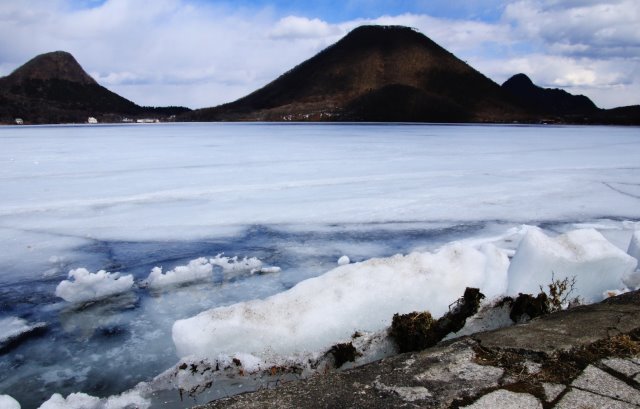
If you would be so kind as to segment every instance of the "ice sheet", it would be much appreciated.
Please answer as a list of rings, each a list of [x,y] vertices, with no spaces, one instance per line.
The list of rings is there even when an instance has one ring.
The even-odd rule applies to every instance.
[[[72,240],[196,240],[233,234],[250,225],[299,225],[347,223],[504,220],[523,222],[607,217],[639,218],[638,193],[640,145],[637,128],[477,126],[390,126],[218,124],[178,124],[149,127],[3,127],[0,131],[1,150],[0,155],[0,229],[5,229],[11,251],[0,253],[0,266],[13,266],[27,257],[45,265],[50,256],[64,256],[77,245]],[[65,249],[45,250],[55,237],[69,241]],[[4,268],[3,275],[13,270]]]

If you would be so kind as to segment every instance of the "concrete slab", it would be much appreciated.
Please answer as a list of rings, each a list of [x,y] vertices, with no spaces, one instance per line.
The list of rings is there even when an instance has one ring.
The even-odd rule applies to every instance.
[[[501,389],[500,389],[483,396],[471,405],[461,407],[461,408],[472,409],[493,409],[497,408],[506,409],[542,409],[543,406],[539,400],[530,394],[522,393],[517,393]]]
[[[638,409],[638,407],[629,403],[618,401],[589,392],[572,388],[553,409],[574,409],[578,408],[583,409]]]
[[[577,346],[585,345],[611,336],[629,332],[636,328],[640,319],[640,308],[633,304],[594,304],[563,311],[519,325],[490,332],[475,334],[470,337],[480,342],[483,347],[490,348],[518,350],[524,350],[537,353],[551,354],[561,350],[569,350]]]
[[[548,383],[541,383],[544,390],[546,402],[550,402],[556,399],[566,388],[566,386],[562,384]]]
[[[613,358],[607,359],[601,361],[602,364],[621,374],[625,375],[629,377],[633,377],[637,374],[640,374],[640,364],[635,363],[633,360],[630,359]]]
[[[582,373],[571,385],[573,388],[577,388],[603,396],[626,402],[631,404],[640,406],[640,391],[632,387],[627,384],[590,364]]]
[[[433,348],[422,352],[395,356],[367,365],[343,371],[337,371],[319,375],[297,382],[293,382],[271,390],[263,390],[247,395],[240,395],[211,402],[206,408],[234,408],[243,409],[273,407],[297,409],[338,408],[365,408],[370,409],[413,406],[445,409],[450,407],[455,399],[470,398],[478,395],[484,390],[496,387],[503,373],[503,369],[474,363],[475,354],[474,349],[477,345],[473,340],[467,338],[442,346]]]

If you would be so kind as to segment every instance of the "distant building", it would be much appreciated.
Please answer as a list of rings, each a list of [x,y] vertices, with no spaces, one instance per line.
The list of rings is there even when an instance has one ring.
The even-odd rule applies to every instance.
[[[16,118],[15,120],[15,124],[19,125],[23,125],[24,123],[23,119],[21,118]]]
[[[160,121],[159,119],[151,118],[145,118],[141,119],[137,119],[136,122],[139,123],[159,123]]]
[[[98,120],[94,117],[88,117],[87,123],[92,124],[97,124],[98,122]]]
[[[125,123],[133,123],[134,121],[134,120],[130,118],[126,118],[126,117],[122,119],[122,122]]]

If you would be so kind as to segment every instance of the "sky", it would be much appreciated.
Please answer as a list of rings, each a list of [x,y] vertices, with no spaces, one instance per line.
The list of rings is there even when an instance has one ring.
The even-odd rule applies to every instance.
[[[208,107],[235,100],[261,87],[338,40],[361,24],[390,24],[414,27],[499,84],[517,73],[525,73],[538,85],[586,95],[602,108],[640,104],[640,0],[334,0],[305,1],[227,0],[0,0],[0,76],[6,75],[36,55],[50,51],[63,50],[72,53],[86,71],[107,88],[141,105],[152,106],[180,105],[192,108]]]

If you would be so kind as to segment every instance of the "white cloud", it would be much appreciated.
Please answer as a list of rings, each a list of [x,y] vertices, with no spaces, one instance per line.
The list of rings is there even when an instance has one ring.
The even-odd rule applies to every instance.
[[[291,15],[279,16],[273,7],[232,9],[212,2],[196,2],[189,0],[159,0],[155,1],[109,0],[90,8],[72,9],[68,0],[30,0],[25,7],[25,2],[0,2],[0,74],[6,74],[37,54],[55,50],[68,50],[101,84],[141,105],[185,105],[195,107],[211,106],[234,100],[262,86],[339,39],[350,30],[361,24],[396,24],[414,27],[491,78],[500,82],[518,72],[525,72],[541,85],[581,87],[599,106],[638,104],[637,91],[639,64],[640,30],[636,29],[640,6],[636,0],[602,1],[547,1],[518,0],[507,5],[502,19],[492,23],[466,19],[446,19],[417,14],[404,14],[331,23],[319,19]]]
[[[465,20],[456,20],[436,18],[426,15],[404,14],[397,16],[385,16],[369,21],[374,24],[397,25],[406,25],[417,29],[442,46],[453,52],[469,51],[473,52],[487,43],[499,43],[507,45],[511,43],[509,27],[505,25],[491,24],[479,21]]]
[[[342,34],[342,32],[337,26],[329,24],[319,19],[309,19],[304,17],[288,16],[279,20],[269,34],[273,38],[293,39],[308,38],[322,38],[335,35]]]
[[[540,41],[558,53],[597,57],[607,56],[630,57],[636,56],[640,50],[640,31],[637,26],[640,19],[640,4],[637,0],[601,1],[579,1],[571,2],[522,0],[508,5],[505,10],[504,18],[513,24],[515,29],[532,41]]]

